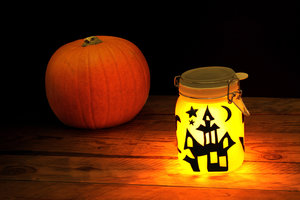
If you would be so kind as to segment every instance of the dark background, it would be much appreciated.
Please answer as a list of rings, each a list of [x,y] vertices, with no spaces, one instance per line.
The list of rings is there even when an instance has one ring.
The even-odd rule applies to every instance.
[[[173,78],[187,70],[198,67],[215,65],[232,67],[236,72],[245,72],[249,73],[249,78],[241,83],[244,96],[259,97],[299,97],[299,50],[297,29],[299,29],[298,8],[297,4],[278,3],[240,4],[216,3],[204,4],[196,3],[192,4],[179,2],[166,5],[143,2],[130,5],[117,3],[113,5],[95,4],[91,2],[81,2],[63,5],[44,2],[40,5],[27,3],[26,4],[8,5],[8,15],[2,16],[2,25],[4,29],[2,38],[3,60],[1,76],[1,88],[2,122],[9,123],[47,122],[56,119],[49,107],[46,99],[44,85],[44,76],[48,62],[52,54],[61,46],[71,41],[93,35],[110,35],[125,38],[138,46],[148,61],[151,75],[151,86],[150,95],[177,95],[177,91],[173,84]]]

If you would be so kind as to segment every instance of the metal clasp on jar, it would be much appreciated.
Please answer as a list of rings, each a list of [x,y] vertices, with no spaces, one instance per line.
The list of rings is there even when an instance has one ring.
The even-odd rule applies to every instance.
[[[237,90],[230,93],[230,84],[235,80],[239,81],[238,82],[238,88],[240,88],[240,80],[238,78],[234,78],[228,81],[227,97],[228,101],[229,104],[234,103],[245,116],[250,116],[250,112],[249,112],[241,98],[242,96],[242,91],[241,89],[237,89]]]

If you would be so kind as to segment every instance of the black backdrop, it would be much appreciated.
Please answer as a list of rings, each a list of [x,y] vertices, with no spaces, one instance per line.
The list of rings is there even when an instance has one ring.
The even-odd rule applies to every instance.
[[[88,4],[84,3],[72,6],[46,3],[39,5],[33,4],[29,6],[27,1],[26,5],[14,5],[7,16],[3,16],[4,35],[2,45],[5,52],[1,75],[1,99],[3,123],[37,121],[41,122],[56,119],[48,106],[44,86],[44,76],[47,64],[52,54],[62,45],[77,39],[93,35],[110,35],[124,38],[136,44],[144,54],[148,62],[151,75],[151,86],[150,95],[177,95],[177,91],[173,84],[173,78],[187,70],[198,67],[215,65],[232,67],[236,72],[248,72],[249,79],[242,81],[241,85],[245,96],[272,97],[299,97],[298,81],[299,61],[298,35],[296,33],[299,27],[297,6],[279,3],[265,4],[223,4],[212,3],[208,5],[196,4],[159,4],[139,3],[118,5]]]

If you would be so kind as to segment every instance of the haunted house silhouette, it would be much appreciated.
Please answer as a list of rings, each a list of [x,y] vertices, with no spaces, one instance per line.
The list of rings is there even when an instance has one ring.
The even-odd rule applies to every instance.
[[[201,156],[207,155],[207,171],[228,171],[228,157],[227,152],[230,147],[236,143],[231,139],[231,138],[227,131],[219,141],[217,131],[220,127],[215,124],[211,125],[211,121],[214,119],[209,110],[208,105],[204,114],[203,119],[205,123],[205,126],[201,124],[197,129],[198,130],[203,132],[204,141],[204,145],[202,145],[196,141],[194,137],[191,134],[187,128],[184,149],[184,150],[189,149],[194,157],[194,158],[187,156],[183,159],[188,162],[189,162],[194,172],[200,171],[198,161],[198,157]]]

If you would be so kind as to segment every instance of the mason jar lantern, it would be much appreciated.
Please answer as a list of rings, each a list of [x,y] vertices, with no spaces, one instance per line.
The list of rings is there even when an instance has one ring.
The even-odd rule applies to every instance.
[[[240,88],[240,81],[248,77],[247,73],[235,73],[231,68],[225,67],[213,66],[211,67],[202,67],[186,71],[181,75],[175,77],[174,84],[179,90],[179,96],[177,101],[175,110],[176,130],[178,149],[178,158],[184,168],[190,172],[199,172],[203,173],[210,172],[226,172],[234,170],[242,165],[244,158],[245,145],[244,132],[244,116],[250,115],[241,98],[242,92]]]

